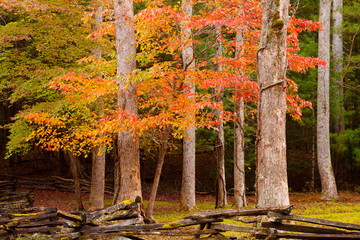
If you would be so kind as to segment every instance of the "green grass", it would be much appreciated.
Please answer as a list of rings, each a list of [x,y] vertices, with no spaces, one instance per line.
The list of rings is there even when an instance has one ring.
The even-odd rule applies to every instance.
[[[339,199],[335,201],[325,201],[322,199],[320,194],[290,194],[291,203],[294,207],[292,214],[306,217],[323,219],[327,220],[338,221],[347,223],[360,224],[360,194],[356,193],[341,193]],[[185,216],[191,213],[212,210],[214,210],[214,198],[209,198],[204,201],[197,203],[197,209],[192,211],[181,211],[178,202],[174,201],[169,202],[165,201],[157,201],[155,204],[154,213],[154,217],[158,222],[165,223],[181,220]],[[228,223],[249,226],[252,224],[245,224],[235,221],[226,219],[225,222]],[[245,208],[255,208],[253,196],[249,198],[250,204]],[[227,232],[227,236],[243,236],[245,235],[233,232]],[[231,202],[229,202],[229,207],[226,209],[231,209]],[[144,205],[146,208],[146,200]]]

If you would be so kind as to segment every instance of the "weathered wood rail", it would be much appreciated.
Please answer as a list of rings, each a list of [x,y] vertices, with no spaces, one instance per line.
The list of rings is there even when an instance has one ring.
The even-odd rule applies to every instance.
[[[144,224],[144,216],[140,210],[139,203],[128,201],[100,210],[81,212],[65,212],[54,208],[30,207],[35,197],[29,192],[16,192],[14,183],[10,181],[0,181],[0,186],[8,190],[0,190],[0,238],[12,239],[19,235],[43,234],[50,239],[66,239],[95,238],[99,235],[109,235],[122,236],[131,239],[139,239],[149,235],[178,237],[183,236],[192,236],[197,239],[235,239],[239,237],[244,238],[244,234],[257,239],[277,239],[281,238],[296,239],[360,239],[360,225],[291,215],[292,206],[276,208],[256,209],[249,209],[210,211],[194,213],[186,216],[181,220],[169,223]],[[231,235],[238,234],[234,238],[226,237],[230,231]]]
[[[300,239],[360,239],[360,225],[297,216],[291,214],[292,206],[279,208],[210,211],[190,214],[177,222],[152,224],[143,224],[143,216],[138,209],[138,204],[126,201],[117,205],[104,209],[86,212],[77,212],[69,213],[52,208],[0,209],[0,222],[1,228],[0,237],[10,237],[23,234],[42,233],[52,239],[65,239],[94,238],[98,235],[109,235],[122,236],[132,239],[140,239],[148,235],[165,236],[192,236],[197,239],[228,239],[226,232],[231,232],[232,235],[239,233],[237,237],[230,238],[235,240],[242,233],[242,239],[245,233],[257,239],[277,239],[281,238]],[[226,223],[227,219],[231,219],[235,224]],[[293,224],[299,222],[302,224]]]

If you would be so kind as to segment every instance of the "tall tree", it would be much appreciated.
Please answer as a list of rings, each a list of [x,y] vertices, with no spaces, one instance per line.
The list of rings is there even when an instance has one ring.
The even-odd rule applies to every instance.
[[[227,207],[227,195],[225,173],[225,156],[224,133],[224,122],[222,118],[223,111],[220,107],[215,110],[215,118],[219,124],[215,130],[216,139],[215,143],[215,147],[217,167],[216,192],[216,208],[223,208]],[[220,39],[221,35],[221,26],[217,25],[215,28],[216,33],[215,34],[216,38],[215,43],[216,43],[215,50],[215,59],[221,57],[222,57],[222,44]],[[215,100],[222,108],[223,104],[223,93],[221,88],[217,87],[215,91],[215,96],[216,94]],[[218,61],[215,66],[217,72],[221,72],[222,68],[221,64]]]
[[[245,191],[245,154],[244,143],[245,129],[244,131],[245,123],[245,104],[242,97],[236,101],[235,99],[235,112],[236,118],[234,126],[234,203],[233,205],[236,209],[247,205]],[[240,46],[244,45],[243,44],[243,35],[240,28],[236,33],[236,58],[239,58],[241,54]],[[238,75],[241,75],[241,69],[238,69]]]
[[[333,80],[334,88],[334,105],[333,110],[334,116],[334,129],[335,133],[339,136],[343,134],[345,129],[343,114],[344,110],[343,99],[344,92],[343,87],[343,33],[342,25],[343,19],[342,13],[343,9],[343,0],[333,0],[333,6],[332,10],[333,18],[332,48],[332,54],[334,62],[334,71],[333,69],[334,76]],[[335,150],[335,161],[334,174],[336,174],[338,169],[339,155],[342,151],[343,148],[340,146],[344,144],[343,140],[339,140],[342,138],[335,138],[337,146]]]
[[[326,66],[319,66],[318,70],[317,107],[317,157],[322,189],[322,194],[325,199],[337,199],[337,189],[331,161],[330,146],[330,139],[329,135],[330,131],[329,124],[330,124],[329,87],[330,63],[330,24],[331,0],[320,0],[320,7],[319,20],[322,24],[322,31],[319,32],[318,48],[318,57],[326,61]]]
[[[136,55],[136,46],[134,22],[134,17],[133,0],[114,0],[116,41],[117,57],[117,68],[118,104],[118,109],[136,115],[138,114],[137,93],[137,88],[136,83],[126,81],[136,68],[136,63],[135,59]],[[118,160],[116,164],[115,177],[117,179],[115,187],[114,202],[117,203],[127,199],[135,200],[137,196],[142,197],[141,187],[139,149],[139,139],[133,132],[127,131],[121,131],[118,135]]]
[[[192,209],[196,207],[195,196],[195,126],[190,126],[185,132],[185,136],[183,140],[183,170],[182,174],[181,197],[180,204],[182,209],[188,210]],[[192,19],[193,8],[190,0],[183,0],[181,6],[182,12],[184,15],[184,19],[181,25],[182,37],[183,43],[182,50],[183,66],[185,70],[189,68],[194,68],[195,66],[192,40],[192,34],[191,30],[186,24]],[[195,94],[195,84],[190,81],[187,81],[188,89],[192,94]],[[192,118],[195,124],[195,116],[190,114],[189,118]],[[189,79],[189,76],[186,77]]]
[[[256,203],[257,207],[266,207],[283,206],[289,204],[286,158],[286,138],[285,134],[286,118],[286,71],[287,67],[286,52],[287,43],[286,42],[288,19],[288,0],[262,0],[262,7],[263,11],[260,44],[258,51],[258,84],[259,88],[258,111],[258,127],[256,143]]]
[[[342,26],[343,18],[342,16],[343,0],[333,0],[333,23],[332,46],[332,52],[334,60],[334,73],[335,97],[334,95],[335,105],[334,107],[335,111],[335,123],[334,125],[335,133],[339,134],[344,131],[344,124],[341,115],[343,111],[342,109],[343,85],[342,73],[343,63],[343,47]]]
[[[104,207],[104,201],[105,179],[105,154],[104,150],[105,146],[98,146],[93,148],[92,153],[92,169],[91,186],[89,200],[93,208],[99,209]],[[102,6],[98,6],[96,10],[93,17],[95,21],[92,25],[92,30],[96,31],[102,26],[100,26],[103,20],[102,15]],[[99,48],[95,48],[92,54],[99,58],[103,57]]]

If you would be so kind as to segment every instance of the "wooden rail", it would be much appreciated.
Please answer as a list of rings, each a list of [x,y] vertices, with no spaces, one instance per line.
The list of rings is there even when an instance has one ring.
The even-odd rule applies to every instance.
[[[95,237],[100,234],[113,235],[139,239],[147,235],[170,236],[176,237],[181,236],[192,236],[198,239],[202,237],[206,239],[231,239],[226,236],[226,232],[248,233],[258,239],[277,239],[281,238],[298,239],[360,239],[360,225],[290,215],[292,206],[277,208],[211,211],[191,214],[186,216],[181,220],[169,223],[149,224],[143,224],[143,218],[138,210],[138,204],[126,201],[117,205],[96,211],[68,213],[52,208],[1,209],[0,214],[0,222],[1,228],[0,237],[7,237],[22,234],[42,233],[53,239],[77,239],[81,237]],[[225,218],[234,220],[240,224],[224,223]],[[292,222],[299,222],[302,224],[296,224]],[[248,223],[252,226],[244,226]]]
[[[136,239],[149,235],[164,236],[192,236],[197,239],[220,239],[229,240],[226,232],[247,234],[258,239],[277,239],[281,238],[296,239],[360,239],[360,225],[291,215],[292,206],[288,206],[276,208],[225,210],[200,212],[187,215],[181,220],[169,223],[144,224],[142,213],[139,209],[139,203],[128,201],[103,209],[83,212],[65,212],[55,208],[29,207],[33,200],[33,194],[26,192],[0,191],[0,238],[5,238],[22,234],[45,234],[48,239],[75,239],[87,237],[95,237],[100,234],[113,235]],[[237,224],[225,223],[226,219],[230,219]]]

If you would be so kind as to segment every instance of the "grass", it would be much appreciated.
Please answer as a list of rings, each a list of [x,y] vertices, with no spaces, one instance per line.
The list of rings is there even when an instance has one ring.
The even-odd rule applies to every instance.
[[[320,194],[302,194],[298,193],[290,194],[290,199],[291,203],[294,207],[292,214],[308,217],[318,218],[330,220],[347,222],[349,223],[360,224],[360,193],[350,193],[347,192],[339,194],[339,199],[335,201],[323,201]],[[197,204],[197,209],[192,211],[180,211],[179,203],[175,200],[169,201],[156,201],[154,209],[154,218],[159,222],[168,222],[180,220],[186,215],[195,212],[214,210],[215,200],[213,197],[207,197],[204,202],[202,198]],[[254,197],[249,197],[248,199],[249,205],[245,208],[254,208]],[[230,198],[228,210],[230,209],[232,203]],[[145,209],[147,205],[147,201],[146,200],[144,204]]]
[[[315,193],[311,194],[296,193],[290,194],[290,198],[291,204],[295,206],[291,214],[307,217],[343,222],[347,223],[360,224],[360,193],[351,193],[345,192],[339,194],[339,199],[335,201],[326,201],[322,199],[320,194]],[[197,209],[192,211],[181,211],[177,201],[156,201],[154,211],[154,218],[159,222],[164,223],[176,221],[183,219],[183,217],[193,212],[199,212],[203,211],[214,210],[215,201],[214,197],[207,197],[207,199],[201,199],[197,204]],[[249,197],[248,199],[249,205],[245,208],[255,208],[254,197]],[[227,232],[226,235],[231,236],[243,237],[245,235],[233,232]],[[232,220],[225,220],[226,223],[237,224],[249,226]],[[226,209],[230,209],[233,202],[229,201],[229,207]],[[163,238],[155,237],[150,239],[165,239]],[[145,200],[144,207],[146,207],[147,203]]]
[[[324,201],[319,193],[290,193],[290,201],[294,208],[291,214],[307,217],[357,224],[360,224],[360,193],[343,192],[339,194],[339,199],[335,201]],[[199,212],[203,211],[214,210],[215,202],[215,198],[212,196],[197,196],[197,209],[190,211],[183,211],[180,209],[178,197],[174,197],[158,196],[160,200],[155,202],[153,217],[160,223],[167,223],[182,220],[187,215],[194,212]],[[143,238],[151,240],[160,239],[191,239],[191,237],[178,237],[142,236]],[[243,239],[247,235],[234,232],[226,232],[226,236],[235,236]],[[253,196],[251,196],[247,198],[249,205],[245,208],[255,208],[255,201]],[[225,220],[226,223],[245,225],[241,223],[231,220]],[[106,205],[110,206],[112,202],[112,199],[106,199]],[[99,239],[118,239],[107,236],[103,238],[96,238]],[[232,200],[230,197],[229,202],[229,207],[226,209],[230,209],[232,204]],[[143,201],[145,210],[147,206],[147,201]],[[191,228],[194,229],[198,229],[198,225]],[[43,239],[41,238],[30,238],[33,239]],[[27,238],[17,238],[20,239],[29,239]],[[248,224],[245,226],[252,226]]]

